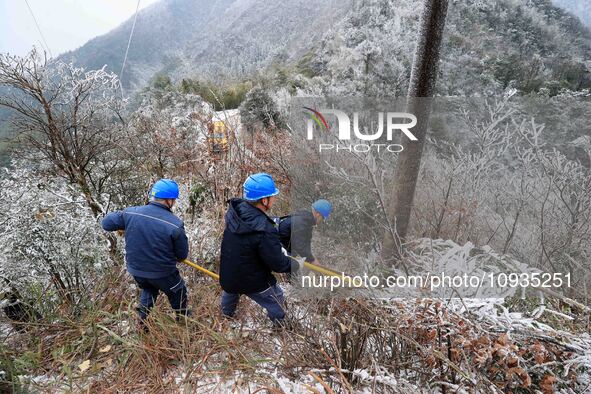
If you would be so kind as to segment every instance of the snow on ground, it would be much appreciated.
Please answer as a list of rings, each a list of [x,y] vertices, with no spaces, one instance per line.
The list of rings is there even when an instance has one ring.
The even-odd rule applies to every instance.
[[[223,374],[218,371],[204,371],[198,376],[187,376],[186,371],[192,370],[192,366],[180,365],[168,372],[163,380],[172,386],[182,391],[201,393],[235,393],[252,392],[267,387],[277,389],[287,393],[308,393],[314,390],[324,392],[323,384],[314,377],[319,375],[330,384],[332,380],[339,380],[339,373],[349,373],[355,377],[356,393],[371,393],[377,383],[379,387],[396,392],[419,392],[423,388],[414,386],[411,380],[406,380],[404,375],[395,377],[382,365],[374,365],[369,369],[356,369],[352,371],[329,369],[311,369],[301,368],[295,379],[293,370],[283,370],[277,367],[278,361],[258,362],[256,372],[232,371]],[[588,385],[591,381],[584,369],[591,369],[591,337],[589,333],[577,334],[553,328],[539,319],[546,314],[551,313],[563,319],[570,320],[571,316],[551,310],[545,306],[541,297],[541,305],[529,313],[510,311],[505,304],[505,298],[456,298],[439,300],[450,312],[460,315],[481,326],[483,330],[492,333],[505,333],[511,336],[542,338],[562,344],[573,353],[573,357],[565,362],[562,374],[565,378],[571,369],[578,369],[578,381],[581,387]],[[507,260],[495,255],[492,250],[480,247],[474,254],[474,246],[470,244],[460,246],[446,242],[434,242],[426,247],[429,260],[435,255],[443,256],[445,261],[464,260],[464,265],[473,264],[475,259],[487,259],[488,267],[494,266],[499,260],[506,262]],[[263,316],[262,312],[248,315],[231,323],[228,335],[246,336],[253,335],[266,335],[274,353],[280,354],[284,344],[281,338],[263,325]],[[289,300],[290,312],[295,317],[304,315],[310,312],[305,302],[299,302],[292,286],[287,284],[282,285]],[[383,308],[399,309],[407,307],[411,310],[417,299],[409,298],[383,298],[375,301]],[[60,383],[52,381],[52,377],[42,376],[20,376],[21,381],[43,386]],[[122,321],[119,328],[126,334],[130,329],[128,321]],[[437,392],[438,388],[433,386],[430,392]],[[509,261],[512,266],[516,262]],[[420,253],[422,259],[425,253]]]

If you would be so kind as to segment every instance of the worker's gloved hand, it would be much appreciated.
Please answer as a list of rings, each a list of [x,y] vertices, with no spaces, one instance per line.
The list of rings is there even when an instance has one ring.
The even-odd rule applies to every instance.
[[[296,258],[292,258],[291,271],[292,273],[296,273],[298,272],[304,267],[305,259],[304,257],[298,257]]]
[[[298,286],[298,282],[300,281],[301,275],[301,270],[304,266],[305,258],[301,257],[292,257],[291,260],[291,271],[288,275],[288,280],[292,285],[297,286]]]

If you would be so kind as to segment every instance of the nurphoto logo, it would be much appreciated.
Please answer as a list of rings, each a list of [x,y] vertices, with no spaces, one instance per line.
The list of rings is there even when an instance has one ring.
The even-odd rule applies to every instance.
[[[351,128],[355,138],[362,141],[367,141],[367,143],[362,143],[345,145],[324,143],[319,144],[319,151],[346,151],[363,153],[372,150],[382,151],[383,150],[393,153],[401,152],[404,148],[401,144],[390,143],[393,141],[394,132],[400,132],[411,141],[418,141],[417,137],[410,130],[417,125],[417,117],[411,113],[395,112],[378,112],[377,130],[360,130],[359,123],[359,112],[353,112],[353,123],[347,113],[341,110],[331,109],[316,110],[309,107],[303,107],[308,113],[310,117],[307,121],[307,140],[314,140],[314,131],[316,127],[325,132],[331,132],[329,124],[324,115],[331,115],[336,118],[338,127],[338,140],[343,141],[351,141],[352,137]],[[383,138],[384,127],[386,131],[385,141]],[[372,143],[378,140],[388,142]]]

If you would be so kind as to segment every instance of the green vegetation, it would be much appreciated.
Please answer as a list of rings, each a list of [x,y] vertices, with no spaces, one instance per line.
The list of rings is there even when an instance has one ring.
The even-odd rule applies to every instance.
[[[154,75],[154,77],[152,83],[152,85],[155,89],[160,90],[168,90],[173,89],[173,85],[171,80],[169,76],[165,74],[161,73]]]
[[[258,86],[249,91],[243,103],[240,107],[240,114],[243,123],[248,126],[252,126],[259,123],[265,128],[280,128],[284,126],[284,122],[276,105],[265,89],[260,86]]]
[[[252,87],[251,81],[246,81],[233,84],[221,85],[217,85],[211,82],[205,82],[190,78],[186,78],[181,81],[179,88],[180,92],[186,94],[196,94],[200,96],[206,101],[212,104],[215,110],[232,109],[238,108],[245,98],[248,92]]]
[[[213,105],[214,109],[217,111],[225,109],[235,109],[239,107],[252,87],[252,82],[248,80],[242,82],[222,84],[218,84],[208,81],[201,81],[197,79],[189,78],[183,78],[176,86],[168,74],[162,72],[155,75],[151,80],[150,87],[157,91],[176,91],[185,94],[195,94],[200,96],[207,102]]]
[[[305,76],[311,78],[317,76],[318,72],[313,69],[312,64],[315,59],[315,48],[309,51],[297,62],[296,67],[296,71]]]

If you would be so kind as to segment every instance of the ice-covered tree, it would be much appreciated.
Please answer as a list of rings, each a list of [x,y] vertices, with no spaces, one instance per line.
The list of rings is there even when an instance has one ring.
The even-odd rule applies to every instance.
[[[0,275],[14,283],[20,288],[33,285],[43,290],[48,284],[53,290],[43,296],[54,295],[60,300],[73,306],[80,302],[89,291],[100,272],[110,266],[108,248],[99,225],[86,201],[76,188],[63,179],[47,177],[39,177],[34,166],[23,161],[13,162],[11,169],[3,168],[3,175],[0,179],[0,199],[6,203],[6,208],[0,216],[0,249],[2,256],[0,267]]]
[[[121,184],[113,181],[117,175],[121,181],[122,176],[129,168],[117,148],[125,143],[121,129],[124,124],[122,114],[123,103],[119,94],[119,81],[116,75],[102,69],[87,71],[59,61],[49,62],[34,50],[24,57],[0,54],[0,85],[9,91],[0,98],[0,105],[13,111],[12,124],[17,137],[16,155],[48,165],[49,172],[62,178],[77,188],[84,198],[85,203],[95,217],[101,216],[105,211],[111,195],[116,193]],[[109,236],[112,255],[116,256],[116,238]]]
[[[119,130],[122,124],[122,102],[119,95],[119,81],[115,74],[110,74],[103,69],[87,71],[59,61],[50,64],[34,50],[24,57],[0,54],[0,85],[8,88],[8,93],[0,98],[0,105],[13,110],[12,124],[25,155],[30,152],[37,153],[36,157],[56,168],[56,174],[79,187],[85,198],[88,206],[96,217],[103,212],[102,197],[108,179],[117,167],[112,165],[112,152],[121,141]]]
[[[283,125],[283,121],[275,103],[271,97],[264,88],[260,86],[256,86],[249,92],[240,107],[240,113],[243,124],[250,128],[260,125],[267,129],[280,127]]]

